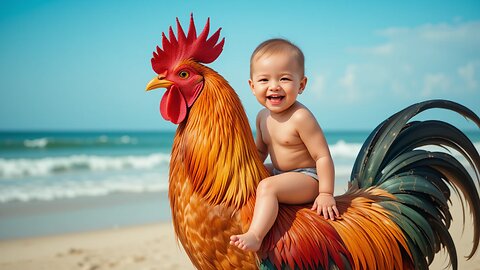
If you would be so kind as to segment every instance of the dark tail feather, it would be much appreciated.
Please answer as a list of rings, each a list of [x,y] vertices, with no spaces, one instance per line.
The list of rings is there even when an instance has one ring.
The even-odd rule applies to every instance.
[[[473,121],[480,127],[480,120],[473,111],[457,103],[445,100],[431,100],[412,105],[393,115],[388,119],[383,122],[373,131],[364,144],[354,164],[351,176],[352,181],[361,188],[368,187],[374,185],[375,178],[381,169],[381,165],[389,161],[385,158],[391,146],[405,127],[408,121],[413,117],[423,111],[434,108],[441,108],[450,110],[456,112]],[[424,145],[430,144],[429,142]]]
[[[457,256],[453,241],[448,231],[452,218],[448,205],[451,189],[459,195],[463,210],[465,202],[469,205],[474,227],[473,247],[467,258],[471,258],[478,248],[480,240],[480,199],[479,195],[480,155],[468,137],[455,127],[442,121],[419,121],[407,122],[414,116],[425,110],[433,108],[441,108],[454,111],[471,120],[480,127],[480,118],[467,108],[459,104],[443,100],[432,100],[413,105],[397,113],[382,123],[373,131],[364,144],[355,162],[352,174],[352,184],[359,188],[377,187],[394,195],[396,199],[377,203],[390,211],[392,219],[402,230],[412,255],[413,263],[419,269],[426,269],[442,246],[447,249],[452,267],[457,269]],[[432,146],[458,151],[467,161],[473,170],[472,174],[456,159],[448,153],[427,151],[418,148]],[[465,220],[465,209],[462,214]]]

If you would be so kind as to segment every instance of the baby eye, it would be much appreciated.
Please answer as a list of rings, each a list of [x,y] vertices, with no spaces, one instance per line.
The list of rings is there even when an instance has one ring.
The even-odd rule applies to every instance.
[[[265,79],[259,79],[258,82],[266,82],[269,80]]]
[[[188,72],[184,70],[183,70],[178,73],[179,77],[183,79],[187,79],[189,76],[189,72]]]
[[[279,80],[284,81],[290,81],[291,79],[287,77],[283,77]]]

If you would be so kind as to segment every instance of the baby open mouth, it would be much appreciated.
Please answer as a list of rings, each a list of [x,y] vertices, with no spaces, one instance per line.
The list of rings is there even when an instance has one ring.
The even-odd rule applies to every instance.
[[[267,99],[273,102],[280,102],[284,97],[285,96],[273,95],[271,96],[267,96]]]

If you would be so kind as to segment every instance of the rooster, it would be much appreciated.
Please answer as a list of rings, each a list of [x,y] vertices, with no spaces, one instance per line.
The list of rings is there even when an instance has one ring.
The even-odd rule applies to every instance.
[[[225,39],[220,39],[220,28],[209,37],[210,22],[208,18],[204,30],[197,36],[192,14],[187,34],[182,28],[177,17],[177,35],[169,28],[168,38],[162,32],[162,48],[157,47],[151,60],[152,68],[158,74],[148,84],[146,89],[167,88],[159,104],[162,117],[178,125],[172,148],[169,178],[169,197],[175,234],[194,265],[199,269],[427,269],[435,254],[443,248],[447,250],[453,270],[457,268],[457,256],[454,243],[448,231],[452,219],[448,204],[452,191],[461,194],[462,207],[466,201],[473,217],[473,247],[467,258],[471,258],[477,250],[480,238],[480,200],[478,192],[480,157],[473,144],[458,128],[441,121],[410,121],[412,117],[427,109],[440,108],[454,111],[470,119],[480,127],[480,118],[463,105],[444,100],[433,100],[415,104],[393,115],[378,126],[366,140],[355,162],[347,192],[335,198],[341,215],[340,220],[326,220],[311,210],[311,204],[299,205],[280,205],[277,220],[265,238],[259,251],[255,253],[243,251],[229,244],[231,235],[243,233],[248,229],[254,209],[256,185],[269,175],[258,155],[246,114],[236,93],[223,77],[205,65],[216,60],[222,51]],[[472,174],[449,153],[423,150],[430,145],[448,147],[457,151],[465,157]]]

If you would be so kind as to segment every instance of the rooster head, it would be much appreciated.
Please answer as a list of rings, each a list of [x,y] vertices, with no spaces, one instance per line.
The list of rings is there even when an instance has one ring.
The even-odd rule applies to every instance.
[[[172,27],[169,28],[169,38],[166,37],[165,33],[162,33],[162,48],[157,46],[151,60],[152,68],[158,75],[147,84],[146,91],[161,88],[167,89],[160,103],[160,112],[164,119],[170,121],[175,124],[179,124],[186,119],[188,110],[193,104],[203,89],[204,83],[204,77],[200,69],[195,68],[195,64],[202,63],[207,64],[212,62],[219,56],[222,51],[224,43],[224,38],[218,43],[221,27],[212,36],[208,38],[209,30],[209,18],[204,28],[198,37],[197,36],[192,13],[187,36],[184,32],[177,17],[177,38],[173,32]]]

